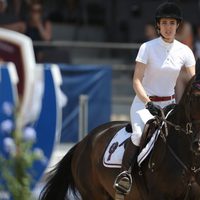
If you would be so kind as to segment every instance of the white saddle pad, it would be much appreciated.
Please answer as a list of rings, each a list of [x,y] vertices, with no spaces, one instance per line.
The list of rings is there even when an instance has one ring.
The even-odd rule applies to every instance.
[[[124,146],[125,141],[130,137],[132,133],[128,133],[125,129],[126,128],[122,128],[122,129],[118,131],[111,141],[106,150],[104,156],[103,160],[103,164],[105,167],[112,168],[121,168],[122,160],[125,149]],[[138,156],[137,161],[140,166],[142,163],[151,151],[158,137],[159,133],[160,132],[156,131],[149,142],[141,152]]]
[[[122,129],[118,131],[111,141],[106,150],[104,155],[103,162],[103,163],[105,167],[114,168],[120,168],[121,166],[123,155],[125,150],[124,148],[124,144],[125,140],[129,138],[131,135],[131,133],[129,133],[124,129],[126,128],[122,128]]]

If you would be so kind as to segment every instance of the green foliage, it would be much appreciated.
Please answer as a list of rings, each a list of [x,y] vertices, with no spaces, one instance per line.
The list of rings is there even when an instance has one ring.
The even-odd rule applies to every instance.
[[[13,120],[13,124],[15,124],[14,129],[8,134],[6,136],[4,140],[5,144],[5,150],[4,154],[0,154],[0,179],[4,181],[0,183],[0,191],[4,191],[8,192],[11,196],[13,200],[32,200],[31,193],[31,184],[33,184],[33,173],[31,169],[35,161],[42,159],[42,155],[35,152],[33,148],[33,144],[35,143],[34,134],[34,130],[30,126],[29,128],[32,132],[31,138],[29,132],[29,138],[25,139],[24,132],[24,128],[21,124],[17,117]]]

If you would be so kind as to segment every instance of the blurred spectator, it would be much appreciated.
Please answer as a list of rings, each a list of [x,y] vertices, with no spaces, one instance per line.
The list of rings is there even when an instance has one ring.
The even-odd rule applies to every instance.
[[[196,35],[194,45],[195,56],[198,60],[198,57],[200,60],[200,23],[198,26],[197,24],[196,31]]]
[[[176,38],[178,40],[184,44],[185,44],[191,48],[193,51],[193,42],[194,38],[191,24],[188,22],[184,22],[182,23],[181,23],[177,31]]]
[[[41,3],[39,2],[33,2],[32,4],[31,2],[29,9],[29,13],[26,25],[26,30],[25,34],[30,37],[33,41],[50,41],[52,38],[52,25],[50,21],[46,18],[44,16],[43,11],[43,7]],[[42,59],[44,52],[44,48],[42,47],[34,47],[36,59],[38,61],[42,60]]]
[[[155,28],[155,24],[150,22],[146,24],[145,27],[144,32],[145,36],[145,40],[150,40],[154,39],[158,37],[157,32]]]
[[[20,20],[18,16],[13,13],[11,14],[8,13],[7,10],[8,7],[7,0],[0,0],[0,27],[9,29],[15,31],[17,31],[23,33],[25,32],[26,27],[24,22]]]

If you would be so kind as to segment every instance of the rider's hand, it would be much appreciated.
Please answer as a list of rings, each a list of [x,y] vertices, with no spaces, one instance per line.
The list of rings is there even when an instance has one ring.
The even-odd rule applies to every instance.
[[[151,101],[150,101],[146,103],[145,108],[149,110],[150,113],[154,116],[159,116],[161,112],[161,107],[155,104]]]

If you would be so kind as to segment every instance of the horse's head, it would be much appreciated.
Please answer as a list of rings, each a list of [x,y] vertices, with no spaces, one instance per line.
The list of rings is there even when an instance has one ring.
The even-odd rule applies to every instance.
[[[200,155],[200,80],[195,79],[195,77],[193,77],[189,83],[186,89],[185,94],[183,98],[185,100],[181,101],[181,102],[184,107],[186,127],[188,127],[188,129],[190,129],[188,133],[190,133],[191,137],[191,149],[195,154]]]

